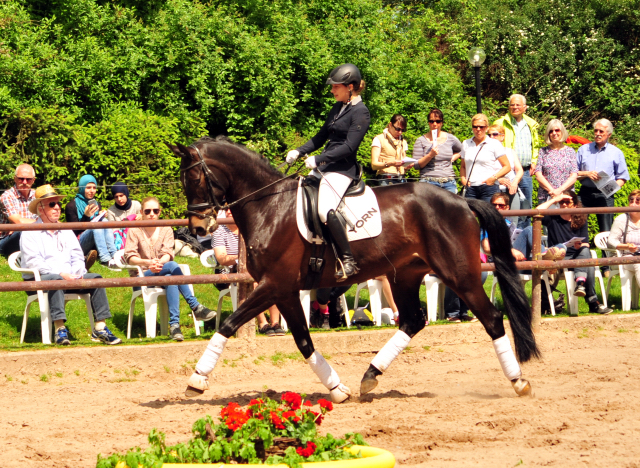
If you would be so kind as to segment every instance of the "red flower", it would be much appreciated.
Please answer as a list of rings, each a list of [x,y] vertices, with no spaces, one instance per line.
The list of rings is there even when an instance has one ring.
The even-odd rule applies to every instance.
[[[295,411],[287,411],[282,414],[282,419],[285,420],[289,420],[295,423],[299,422],[301,418],[297,415]]]
[[[270,417],[271,421],[277,429],[285,429],[285,427],[282,423],[282,421],[276,412],[271,411],[270,413]]]
[[[333,403],[325,399],[320,399],[318,402],[321,408],[327,411],[332,411],[333,409]]]
[[[249,404],[249,406],[259,406],[263,404],[263,400],[261,399],[252,399]]]
[[[312,456],[316,449],[316,445],[312,442],[308,442],[306,448],[298,447],[295,451],[300,455],[304,457],[307,457]]]
[[[221,418],[225,423],[228,428],[235,431],[241,427],[247,422],[251,415],[241,410],[239,404],[234,402],[230,402],[227,407],[221,410]]]
[[[308,400],[306,401],[305,401],[303,405],[309,407],[313,406],[312,405],[312,403]]]
[[[227,407],[222,409],[220,414],[222,419],[232,414],[237,410],[240,408],[239,404],[235,402],[229,402]]]
[[[299,394],[291,392],[285,392],[282,397],[282,401],[283,401],[288,404],[288,406],[294,410],[300,409],[302,401],[301,397]]]
[[[309,413],[313,414],[314,418],[314,422],[318,425],[320,425],[323,419],[323,415],[319,413],[313,411],[309,411]]]

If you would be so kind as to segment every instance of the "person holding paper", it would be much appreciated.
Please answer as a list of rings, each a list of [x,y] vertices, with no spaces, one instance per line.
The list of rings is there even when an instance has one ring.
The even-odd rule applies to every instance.
[[[406,157],[406,153],[408,149],[408,144],[403,138],[403,134],[407,128],[407,122],[404,116],[400,114],[394,114],[387,126],[380,135],[375,136],[372,142],[371,149],[371,167],[377,171],[378,186],[384,186],[407,182],[404,177],[405,169],[403,166],[403,161]]]
[[[610,248],[622,251],[624,256],[640,255],[640,211],[620,214],[614,221],[607,242]],[[640,207],[640,190],[636,189],[631,192],[628,197],[628,206]],[[634,272],[638,284],[640,284],[640,264],[630,264],[628,265],[623,265],[624,268]]]
[[[463,158],[460,166],[461,182],[465,189],[465,197],[479,199],[489,202],[494,194],[499,191],[498,180],[506,175],[511,169],[505,149],[499,141],[490,138],[485,134],[489,125],[487,116],[483,114],[476,114],[472,119],[472,126],[474,137],[463,142],[462,154]]]
[[[622,187],[630,177],[627,168],[625,157],[621,150],[609,143],[609,139],[613,133],[613,125],[608,119],[600,119],[594,123],[594,142],[586,144],[579,148],[577,155],[578,170],[578,179],[582,184],[579,195],[584,207],[615,207],[615,198],[612,192],[618,189],[615,185]],[[614,218],[613,214],[597,214],[596,216],[600,232],[610,231]],[[597,186],[606,179],[605,174],[611,180],[609,185],[614,184],[613,191],[609,190],[604,193]],[[608,277],[610,268],[606,266],[602,268],[604,275]]]
[[[459,157],[462,150],[462,144],[455,136],[442,130],[444,119],[442,111],[436,108],[431,110],[428,117],[429,131],[417,139],[413,147],[413,156],[417,161],[412,165],[420,171],[420,182],[425,182],[440,187],[453,193],[457,193],[457,187],[454,170],[452,164]]]
[[[97,187],[97,181],[93,175],[87,174],[80,178],[78,191],[74,199],[65,206],[66,222],[73,222],[106,221],[105,216],[107,210],[101,211],[101,205],[95,198]],[[111,229],[94,229],[90,230],[74,230],[85,255],[89,255],[92,250],[96,250],[101,263],[110,268],[117,268],[117,264],[113,258],[116,252],[113,233]]]
[[[542,224],[548,228],[548,244],[566,250],[565,259],[587,259],[591,258],[587,220],[587,215],[566,214],[560,214],[553,216],[546,215],[542,220]],[[595,287],[595,272],[594,267],[576,267],[574,271],[576,286],[573,295],[580,297],[584,297],[589,307],[589,313],[609,314],[613,311],[598,302]],[[561,194],[555,196],[538,206],[538,209],[547,209],[552,205],[558,203],[560,213],[563,209],[583,207],[574,191],[566,191]]]
[[[546,127],[544,140],[547,145],[539,150],[538,164],[535,168],[534,173],[539,184],[538,195],[539,203],[543,203],[550,197],[558,195],[567,190],[572,190],[577,179],[578,169],[577,158],[575,150],[564,143],[568,137],[568,132],[560,120],[552,119]]]

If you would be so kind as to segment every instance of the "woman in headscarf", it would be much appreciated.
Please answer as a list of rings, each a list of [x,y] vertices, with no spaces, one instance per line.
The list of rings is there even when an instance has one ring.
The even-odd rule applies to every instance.
[[[136,219],[140,218],[141,203],[130,198],[129,190],[126,184],[122,182],[115,182],[111,188],[111,190],[115,203],[109,207],[106,214],[108,221],[120,221],[128,219],[130,215],[135,215]]]
[[[97,217],[104,217],[106,211],[101,211],[100,203],[94,198],[97,190],[97,182],[94,176],[88,174],[80,177],[78,192],[73,200],[65,206],[66,222],[88,222]],[[113,232],[109,229],[91,229],[89,230],[73,230],[78,238],[84,254],[86,255],[92,250],[97,250],[99,259],[102,264],[110,268],[118,268],[113,258],[116,251]]]

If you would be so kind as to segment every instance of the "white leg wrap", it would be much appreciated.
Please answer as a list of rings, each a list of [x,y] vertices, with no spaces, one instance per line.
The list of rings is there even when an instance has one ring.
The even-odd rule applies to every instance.
[[[200,374],[206,376],[212,372],[216,365],[223,351],[228,339],[222,335],[216,332],[209,342],[203,355],[198,362],[196,366],[196,371]]]
[[[330,390],[336,387],[340,384],[340,379],[335,371],[318,351],[314,351],[314,353],[306,360],[307,362],[325,387]]]
[[[386,371],[386,370],[397,357],[408,345],[411,339],[404,331],[397,331],[395,335],[391,338],[377,354],[371,362],[372,365],[382,372]]]
[[[511,347],[510,341],[507,335],[506,335],[493,341],[494,348],[503,371],[506,377],[511,381],[520,378],[522,374],[519,364]]]

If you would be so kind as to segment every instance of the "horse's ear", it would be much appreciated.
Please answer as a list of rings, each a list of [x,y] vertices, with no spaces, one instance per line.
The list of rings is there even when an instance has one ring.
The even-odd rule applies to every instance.
[[[192,159],[195,157],[190,151],[189,148],[179,143],[177,145],[173,145],[165,142],[166,146],[177,156],[181,158],[186,157]]]

